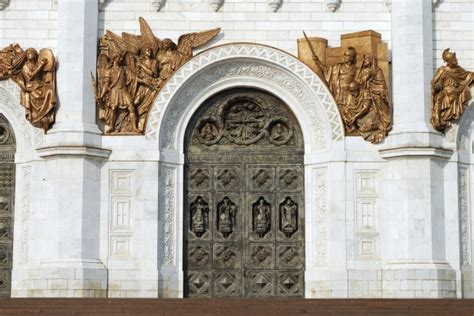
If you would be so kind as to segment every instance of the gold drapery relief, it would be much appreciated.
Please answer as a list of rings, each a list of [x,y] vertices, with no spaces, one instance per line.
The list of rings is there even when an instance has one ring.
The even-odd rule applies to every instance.
[[[344,123],[346,135],[351,136],[361,135],[365,140],[375,143],[379,143],[386,137],[392,126],[392,111],[390,105],[387,83],[384,78],[388,78],[387,45],[381,42],[381,34],[370,30],[342,35],[341,40],[341,47],[333,48],[328,48],[326,39],[314,37],[306,37],[298,40],[298,58],[309,66],[321,79],[327,85],[337,104]]]
[[[177,70],[193,56],[193,49],[207,43],[220,33],[220,28],[212,29],[207,31],[191,33],[180,36],[177,44],[170,39],[161,40],[155,36],[147,23],[143,18],[139,18],[140,28],[140,36],[127,33],[123,33],[119,36],[107,30],[105,35],[100,39],[97,66],[97,79],[93,78],[99,117],[105,124],[105,134],[143,134],[149,110],[157,95],[165,83]]]
[[[21,89],[20,98],[20,104],[24,107],[26,119],[34,126],[43,129],[45,134],[54,122],[55,118],[54,110],[56,105],[56,61],[53,52],[49,49],[41,49],[38,54],[37,49],[31,48],[24,50],[16,43],[3,48],[0,52],[0,80],[12,79]]]

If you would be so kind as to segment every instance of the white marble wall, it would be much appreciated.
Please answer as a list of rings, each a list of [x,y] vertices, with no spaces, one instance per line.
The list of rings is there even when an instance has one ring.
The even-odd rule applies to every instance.
[[[306,297],[415,297],[419,298],[474,297],[474,281],[472,264],[473,184],[471,123],[474,119],[474,111],[468,110],[463,120],[443,137],[429,126],[430,96],[429,84],[434,67],[438,66],[441,47],[449,46],[456,50],[461,64],[473,70],[472,3],[468,0],[445,0],[433,9],[429,0],[393,0],[390,13],[385,1],[343,1],[333,14],[323,1],[286,1],[275,14],[264,1],[226,1],[218,12],[213,12],[207,1],[169,0],[158,13],[149,1],[108,0],[100,13],[95,0],[28,1],[12,1],[0,14],[0,43],[20,42],[22,46],[53,47],[59,57],[58,92],[61,103],[57,115],[58,123],[47,137],[26,122],[21,111],[18,88],[9,81],[0,82],[0,111],[12,124],[18,142],[13,285],[12,295],[19,297],[181,297],[183,293],[182,257],[183,139],[187,121],[205,99],[223,89],[235,86],[254,86],[274,93],[287,103],[301,123],[305,139]],[[392,54],[392,98],[394,110],[394,129],[382,144],[373,145],[355,137],[345,137],[335,104],[318,78],[295,58],[278,50],[254,44],[225,45],[203,53],[184,66],[168,83],[153,105],[145,136],[99,136],[88,72],[95,67],[95,50],[90,50],[104,30],[138,32],[137,16],[144,16],[159,36],[175,38],[182,33],[218,26],[223,27],[223,34],[213,45],[239,41],[258,42],[296,53],[296,40],[302,30],[330,39],[330,45],[338,46],[339,34],[370,28],[377,30],[390,45]],[[461,32],[462,36],[450,36],[451,32]]]

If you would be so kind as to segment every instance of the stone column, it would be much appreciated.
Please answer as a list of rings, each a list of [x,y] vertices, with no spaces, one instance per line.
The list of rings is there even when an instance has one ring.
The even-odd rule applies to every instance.
[[[40,156],[45,159],[45,172],[47,181],[45,210],[48,214],[47,219],[40,224],[44,227],[33,227],[44,231],[43,253],[35,276],[44,282],[33,282],[28,296],[36,295],[47,297],[105,297],[107,286],[107,271],[99,258],[100,230],[100,173],[103,159],[108,157],[109,151],[100,148],[101,139],[100,132],[95,122],[95,104],[90,75],[91,71],[95,73],[98,21],[98,0],[58,0],[57,53],[58,65],[57,78],[57,91],[59,103],[55,125],[48,133],[45,147],[38,149]]]
[[[442,135],[433,130],[429,121],[431,105],[430,81],[433,75],[432,16],[432,2],[424,0],[398,0],[392,2],[392,67],[393,87],[392,96],[394,112],[393,129],[380,152],[381,156],[387,160],[382,190],[383,211],[381,212],[384,268],[383,273],[383,297],[401,297],[432,298],[455,297],[455,272],[446,260],[444,184],[444,167],[453,152],[443,147]]]

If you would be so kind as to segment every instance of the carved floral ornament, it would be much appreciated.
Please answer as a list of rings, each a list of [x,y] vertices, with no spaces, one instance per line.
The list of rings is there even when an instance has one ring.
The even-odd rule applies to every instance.
[[[29,48],[25,50],[15,43],[3,48],[0,52],[0,80],[12,79],[20,88],[20,104],[25,108],[25,117],[33,126],[44,129],[45,134],[54,122],[54,111],[56,104],[56,61],[53,52],[49,49],[42,49],[38,52],[35,48]]]
[[[438,68],[434,77],[431,82],[432,96],[432,107],[431,122],[434,128],[442,132],[452,125],[451,123],[460,119],[466,108],[471,98],[470,87],[474,81],[474,72],[467,71],[458,65],[458,61],[455,53],[449,51],[449,47],[443,51],[442,57],[446,65]]]
[[[97,79],[93,78],[93,82],[100,119],[105,123],[105,134],[143,134],[149,110],[159,92],[168,79],[185,63],[193,57],[193,48],[203,45],[211,40],[220,32],[219,28],[201,32],[190,33],[180,36],[177,45],[170,39],[161,40],[155,36],[147,23],[143,18],[139,18],[141,35],[124,33],[120,36],[108,31],[99,41],[99,53],[97,63]]]

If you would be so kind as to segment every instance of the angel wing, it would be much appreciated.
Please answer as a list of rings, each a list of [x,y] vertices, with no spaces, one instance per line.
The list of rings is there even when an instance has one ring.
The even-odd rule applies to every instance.
[[[179,37],[178,44],[178,51],[183,55],[184,55],[186,60],[192,58],[192,49],[203,45],[207,43],[219,34],[221,29],[220,28],[216,28],[210,30],[185,34]]]
[[[142,42],[146,47],[152,48],[155,52],[160,46],[160,40],[156,37],[148,24],[144,18],[140,17],[139,18],[140,29]]]
[[[119,36],[108,30],[107,29],[106,33],[103,38],[107,41],[108,41],[116,45],[119,50],[124,53],[125,52],[129,52],[133,54],[138,54],[139,48],[133,44],[133,43],[125,41],[122,37]]]
[[[136,35],[124,32],[122,33],[122,37],[125,42],[130,43],[136,47],[139,48],[145,47],[150,48],[156,53],[160,46],[160,40],[155,36],[150,27],[147,23],[146,20],[141,17],[139,19],[140,27],[140,31],[141,35]]]

